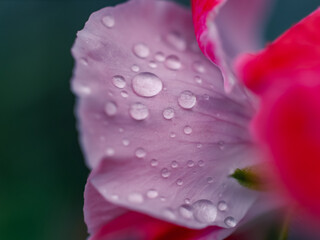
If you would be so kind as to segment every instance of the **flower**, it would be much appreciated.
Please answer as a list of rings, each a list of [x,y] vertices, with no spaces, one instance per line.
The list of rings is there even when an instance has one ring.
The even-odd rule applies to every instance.
[[[261,204],[261,194],[242,186],[230,175],[238,169],[244,169],[263,162],[264,157],[249,130],[249,126],[258,106],[256,97],[250,94],[238,80],[232,67],[236,56],[246,51],[258,50],[260,41],[256,38],[258,26],[268,1],[259,0],[217,1],[192,1],[193,17],[188,10],[170,2],[143,0],[132,0],[127,3],[93,13],[82,31],[78,32],[72,52],[76,60],[72,88],[78,99],[76,108],[79,124],[80,138],[88,166],[92,169],[85,190],[85,220],[93,240],[104,239],[116,239],[119,228],[127,230],[123,234],[134,234],[143,239],[169,239],[177,233],[181,239],[199,239],[203,238],[224,239],[246,220],[270,208],[273,204]],[[192,27],[194,22],[195,34]]]

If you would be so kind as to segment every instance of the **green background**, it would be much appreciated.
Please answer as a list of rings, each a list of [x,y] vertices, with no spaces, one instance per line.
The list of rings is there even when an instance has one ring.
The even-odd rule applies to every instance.
[[[101,1],[0,1],[0,92],[0,140],[0,170],[0,239],[13,240],[22,239],[39,240],[86,239],[86,230],[83,220],[82,210],[83,200],[83,189],[88,174],[78,142],[73,108],[75,99],[70,90],[70,79],[72,74],[73,60],[70,54],[70,50],[75,38],[76,31],[81,29],[91,13],[108,5],[113,5],[122,1],[105,0]],[[319,2],[318,0],[279,0],[273,13],[266,32],[266,39],[271,40],[300,19],[315,9]],[[178,1],[187,5],[189,1]]]

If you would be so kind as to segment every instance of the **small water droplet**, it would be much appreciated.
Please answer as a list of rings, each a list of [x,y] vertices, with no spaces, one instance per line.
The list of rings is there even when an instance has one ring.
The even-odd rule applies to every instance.
[[[124,146],[129,146],[130,142],[128,139],[124,139],[123,138],[122,143]]]
[[[151,60],[148,65],[149,65],[149,67],[154,69],[157,68],[157,63],[155,61]]]
[[[201,223],[210,223],[214,222],[217,216],[217,210],[213,203],[212,202],[208,200],[203,199],[197,201],[192,205],[194,210],[193,212],[195,219]]]
[[[164,197],[160,197],[160,200],[163,202],[167,201],[166,200],[166,198]]]
[[[91,88],[85,85],[74,81],[72,85],[73,90],[77,95],[82,96],[86,96],[90,95],[92,91]]]
[[[135,55],[140,58],[145,58],[149,56],[150,52],[150,50],[148,46],[143,43],[139,43],[134,45],[132,50]]]
[[[114,194],[110,196],[111,199],[115,201],[119,200],[119,196]]]
[[[147,197],[152,199],[158,197],[158,193],[155,189],[151,189],[147,191]]]
[[[104,16],[102,19],[102,22],[105,27],[110,28],[114,27],[115,23],[115,20],[113,16],[107,15],[108,16]]]
[[[207,183],[210,183],[208,184],[213,183],[213,181],[214,181],[212,177],[208,177],[207,179]]]
[[[187,125],[188,126],[185,126],[183,130],[185,134],[190,135],[192,132],[192,128],[191,127]]]
[[[166,59],[165,64],[166,67],[171,70],[178,70],[180,69],[182,65],[180,60],[177,56],[173,55],[169,55]]]
[[[195,76],[194,79],[196,82],[196,83],[201,84],[202,82],[202,78],[198,76]]]
[[[174,220],[176,217],[173,210],[169,208],[168,208],[164,210],[163,213],[166,218],[172,220]]]
[[[183,180],[179,178],[180,179],[177,179],[176,183],[178,186],[182,186],[183,184]]]
[[[176,136],[177,135],[173,132],[171,132],[170,135],[171,138],[175,138]]]
[[[111,102],[107,102],[104,109],[106,114],[109,116],[113,116],[116,115],[117,111],[117,105],[113,102],[109,101]]]
[[[211,97],[207,94],[205,94],[203,95],[204,99],[208,101],[210,98]]]
[[[230,217],[225,218],[224,222],[228,227],[232,227],[231,228],[236,226],[237,224],[237,223],[235,219],[233,217],[229,216]]]
[[[193,210],[192,206],[184,204],[179,207],[179,212],[181,216],[187,219],[189,219],[193,218]]]
[[[132,71],[135,72],[139,72],[140,71],[140,67],[137,65],[133,65],[131,68]]]
[[[130,110],[130,114],[133,119],[138,120],[143,120],[147,118],[149,114],[149,111],[147,107],[141,103],[135,103],[131,106]]]
[[[224,141],[220,141],[219,140],[218,145],[220,149],[220,150],[224,150],[225,146],[225,142]]]
[[[167,168],[163,168],[161,171],[161,176],[164,178],[168,178],[169,177],[171,173],[170,172]]]
[[[186,204],[190,204],[191,202],[192,201],[188,198],[186,198],[185,201]]]
[[[226,202],[224,201],[219,201],[218,205],[218,209],[221,211],[226,211],[228,207]]]
[[[158,165],[158,160],[154,159],[151,159],[150,164],[153,168],[154,167]]]
[[[198,162],[198,166],[201,167],[203,167],[205,164],[203,160],[199,160]]]
[[[155,59],[159,62],[164,62],[165,60],[165,55],[161,52],[157,52],[155,55]]]
[[[113,156],[115,154],[115,150],[112,148],[108,147],[105,152],[107,156]]]
[[[200,149],[200,147],[201,149],[203,145],[200,143],[199,143],[195,146]]]
[[[194,161],[190,160],[187,161],[187,166],[189,167],[193,167],[194,165]]]
[[[130,195],[129,193],[128,199],[130,202],[135,203],[143,203],[144,199],[142,195],[139,193],[131,193]]]
[[[171,166],[173,168],[178,168],[178,166],[179,166],[177,161],[172,161]]]
[[[127,98],[128,97],[128,93],[125,91],[121,91],[121,93],[120,93],[123,98]]]
[[[168,120],[172,119],[174,117],[175,113],[173,108],[169,107],[163,110],[163,117]]]
[[[200,73],[204,73],[205,72],[205,68],[201,62],[197,61],[195,63],[194,61],[193,67],[196,72]]]
[[[178,99],[178,102],[181,107],[185,109],[190,109],[194,107],[196,103],[197,100],[195,96],[191,91],[187,90],[184,90],[180,95]]]
[[[112,81],[115,87],[122,89],[123,88],[126,86],[126,82],[124,77],[120,75],[116,75],[112,77]]]
[[[155,96],[161,92],[163,86],[162,82],[158,76],[152,73],[148,72],[142,72],[135,76],[132,80],[132,87],[135,93],[140,96],[145,97],[151,97]]]
[[[180,33],[176,32],[177,31],[173,31],[168,34],[167,34],[165,39],[168,44],[169,45],[175,49],[179,51],[185,51],[187,47],[187,44],[185,40]]]
[[[137,150],[136,148],[135,155],[137,158],[144,158],[145,157],[147,153],[146,152],[143,148],[138,148]]]

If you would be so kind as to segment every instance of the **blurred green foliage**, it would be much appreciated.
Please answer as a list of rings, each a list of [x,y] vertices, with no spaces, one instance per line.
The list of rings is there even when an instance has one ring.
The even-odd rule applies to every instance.
[[[1,166],[0,185],[1,189],[0,202],[0,239],[15,240],[20,239],[29,240],[86,239],[86,231],[82,213],[83,197],[83,191],[88,173],[78,142],[75,126],[74,105],[75,100],[70,91],[70,79],[72,75],[73,60],[70,54],[70,49],[75,39],[77,30],[81,29],[91,13],[108,5],[113,5],[120,2],[114,0],[96,1],[59,1],[0,1],[0,77],[1,81],[0,108],[1,112],[0,125],[1,138],[0,146]],[[279,0],[276,5],[277,9],[273,14],[266,33],[268,39],[273,39],[292,24],[302,18],[316,7],[318,0]],[[188,5],[188,0],[178,2]]]

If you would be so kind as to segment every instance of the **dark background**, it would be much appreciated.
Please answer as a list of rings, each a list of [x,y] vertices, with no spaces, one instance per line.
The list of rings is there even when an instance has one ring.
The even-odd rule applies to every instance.
[[[109,5],[114,5],[122,1],[109,0],[101,1],[94,0],[80,1],[0,1],[0,137],[0,239],[13,240],[58,240],[62,239],[79,240],[86,238],[86,230],[82,217],[83,189],[88,173],[78,143],[73,110],[75,98],[70,91],[70,79],[72,74],[73,60],[70,54],[70,49],[75,39],[76,32],[81,29],[92,12]],[[269,40],[273,39],[286,29],[312,11],[319,5],[319,0],[278,0],[264,36]],[[187,5],[189,1],[178,1]]]

